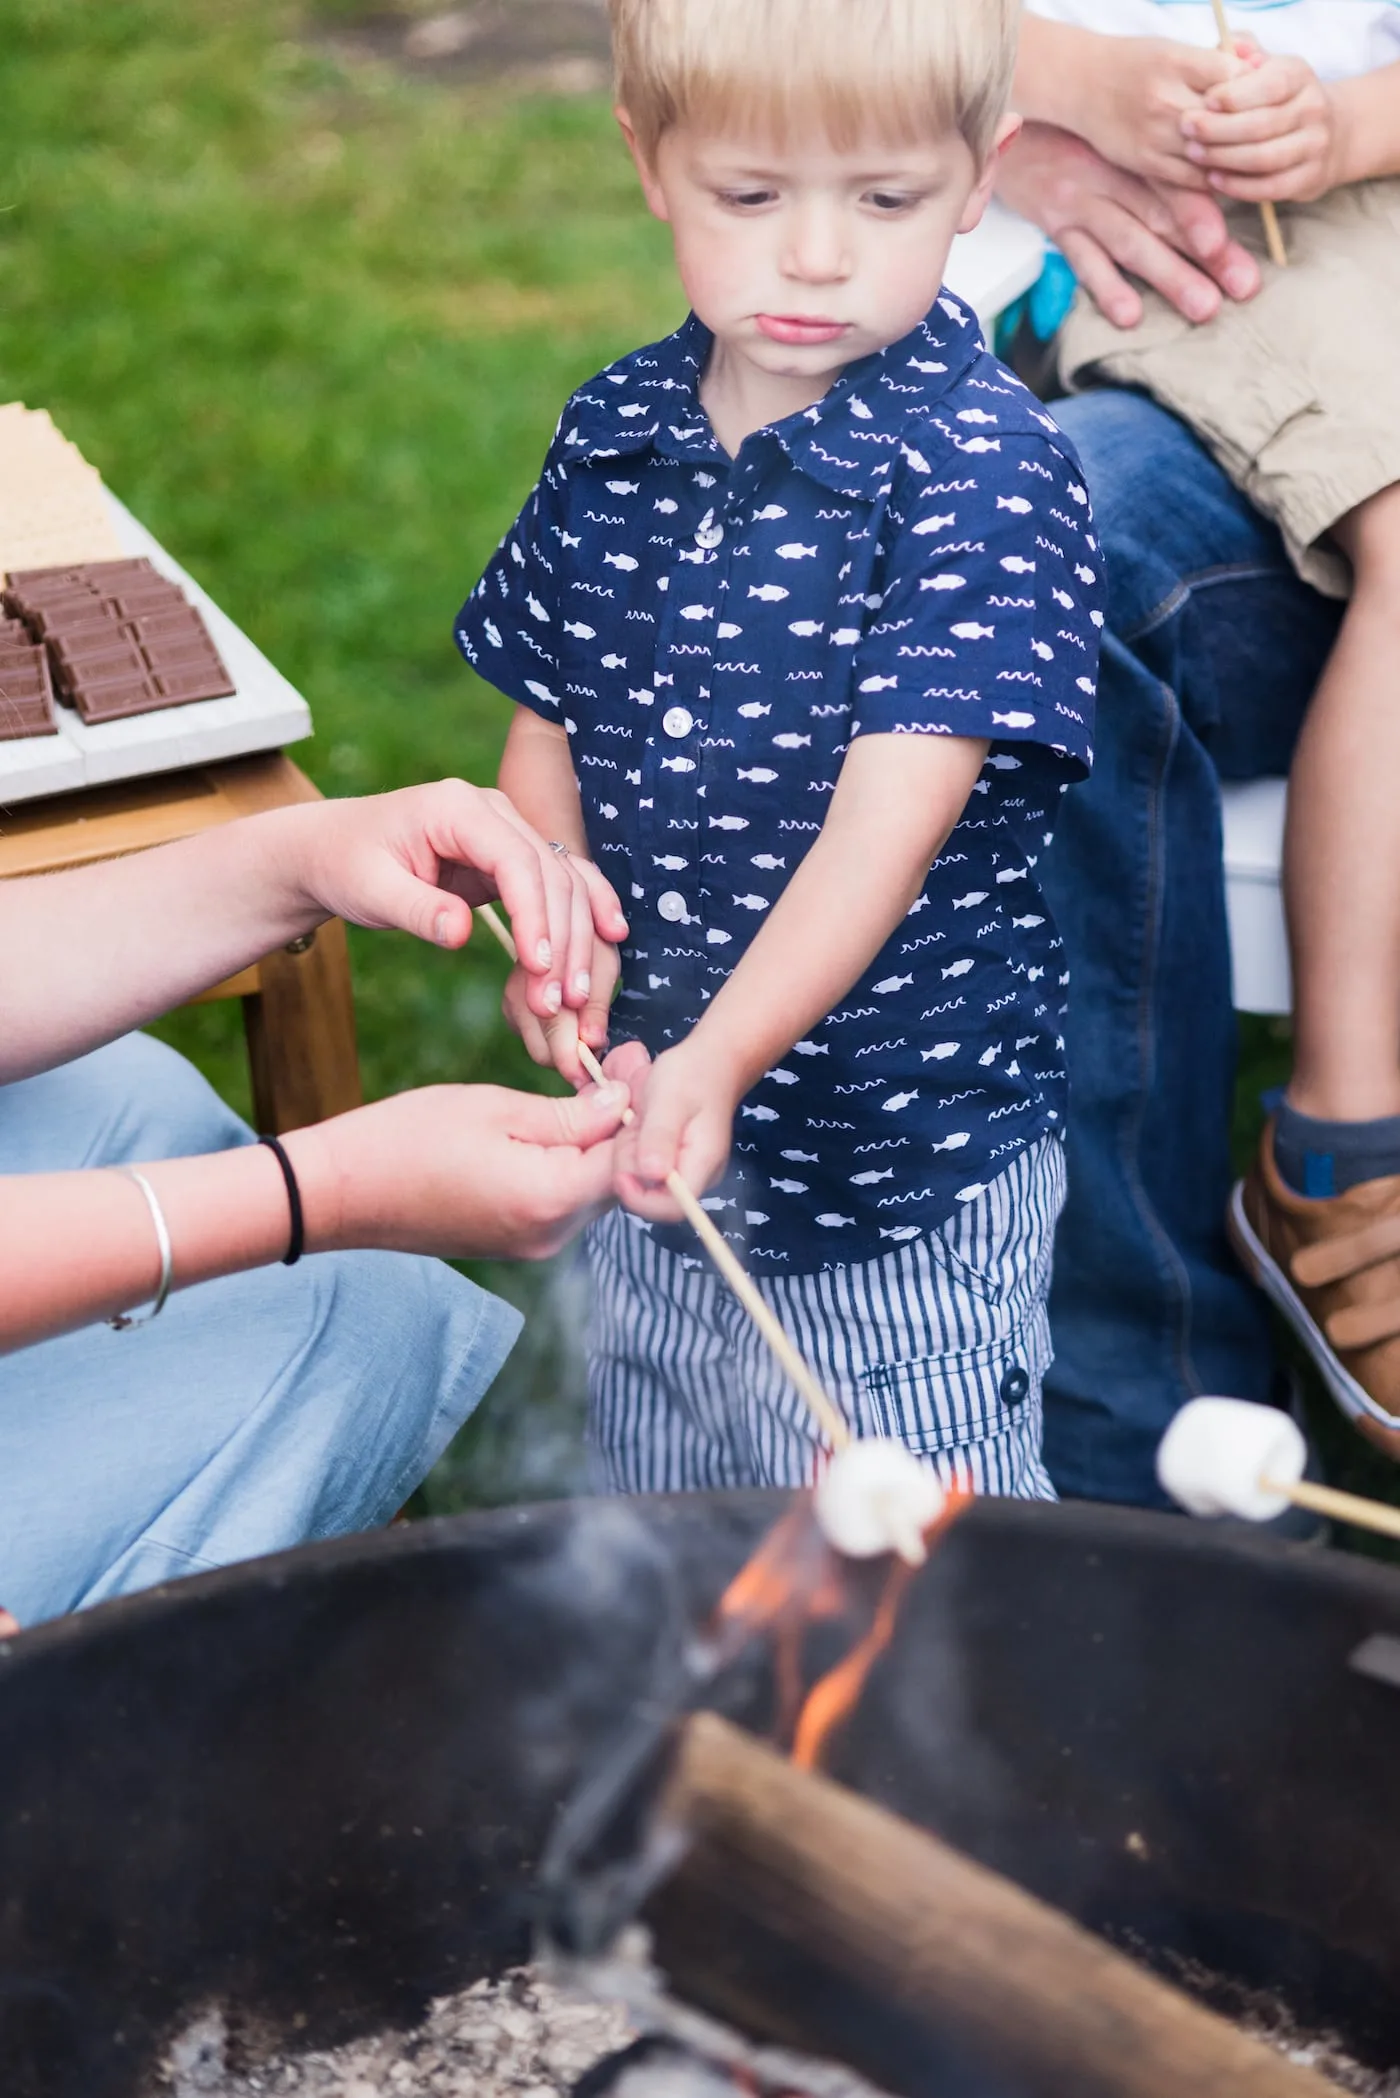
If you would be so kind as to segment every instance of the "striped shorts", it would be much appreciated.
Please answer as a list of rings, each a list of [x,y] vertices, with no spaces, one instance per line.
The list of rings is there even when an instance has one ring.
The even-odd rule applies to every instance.
[[[755,1278],[768,1303],[860,1435],[894,1437],[929,1458],[943,1477],[964,1476],[981,1493],[1054,1500],[1042,1459],[1042,1381],[1052,1357],[1047,1309],[1054,1230],[1065,1195],[1064,1147],[1049,1135],[1030,1147],[940,1229],[870,1262],[800,1276]],[[616,1491],[641,1492],[808,1484],[820,1447],[808,1412],[728,1288],[702,1259],[685,1260],[656,1246],[645,1227],[625,1211],[612,1211],[587,1235],[595,1291],[588,1340],[591,1443],[604,1484]]]

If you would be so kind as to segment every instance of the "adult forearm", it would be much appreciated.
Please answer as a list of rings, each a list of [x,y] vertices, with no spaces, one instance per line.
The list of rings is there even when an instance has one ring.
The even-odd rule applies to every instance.
[[[22,1347],[50,1335],[112,1316],[155,1295],[162,1267],[153,1220],[141,1189],[122,1172],[92,1171],[0,1179],[0,1269],[7,1281],[0,1299],[0,1351]],[[199,1158],[151,1163],[140,1168],[157,1194],[175,1250],[175,1284],[179,1287],[266,1263],[285,1251],[289,1228],[287,1196],[276,1161],[264,1147],[250,1147]]]
[[[54,1066],[152,1019],[308,930],[327,915],[300,893],[294,875],[303,812],[287,810],[256,816],[153,851],[49,876],[0,884],[0,953],[5,959],[0,991],[0,1083]]]

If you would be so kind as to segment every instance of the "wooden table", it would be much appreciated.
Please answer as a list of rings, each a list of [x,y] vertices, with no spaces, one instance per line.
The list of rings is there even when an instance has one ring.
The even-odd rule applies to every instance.
[[[111,858],[191,835],[246,814],[320,798],[311,781],[282,753],[268,753],[32,801],[0,813],[0,879],[53,871]],[[259,1133],[278,1134],[357,1106],[362,1101],[346,934],[342,922],[332,921],[205,992],[196,1003],[227,997],[241,998],[256,1120]]]

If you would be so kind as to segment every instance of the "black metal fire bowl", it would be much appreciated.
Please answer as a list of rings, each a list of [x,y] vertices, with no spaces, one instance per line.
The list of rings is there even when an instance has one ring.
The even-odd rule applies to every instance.
[[[0,2089],[7,2098],[122,2098],[143,2088],[168,2031],[209,2001],[221,2002],[252,2041],[323,2043],[394,2020],[526,1953],[532,1875],[560,1803],[667,1675],[683,1630],[703,1616],[784,1503],[780,1495],[551,1505],[425,1525],[292,1553],[122,1602],[0,1645]],[[1230,1540],[1180,1520],[1089,1507],[982,1502],[953,1531],[908,1596],[894,1644],[833,1758],[834,1772],[1098,1928],[1278,1992],[1305,2025],[1336,2027],[1365,2058],[1400,2061],[1400,1689],[1353,1664],[1359,1648],[1400,1659],[1400,1577],[1369,1562]],[[757,1665],[727,1677],[720,1702],[738,1719],[765,1723],[770,1686]]]

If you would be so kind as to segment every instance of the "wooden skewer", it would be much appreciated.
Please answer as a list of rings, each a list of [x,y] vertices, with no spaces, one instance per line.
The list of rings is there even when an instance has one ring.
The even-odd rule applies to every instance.
[[[1266,200],[1259,206],[1267,247],[1271,259],[1278,267],[1287,267],[1288,255],[1274,202]],[[1229,23],[1224,0],[1212,0],[1221,50],[1228,55],[1234,55],[1234,40]]]
[[[769,1349],[810,1410],[835,1452],[845,1448],[852,1441],[850,1428],[757,1289],[745,1268],[687,1183],[673,1169],[665,1183],[712,1260],[763,1337]],[[478,914],[513,961],[519,960],[514,939],[492,904],[478,908]],[[588,1044],[578,1042],[579,1059],[591,1079],[606,1084],[606,1076]],[[636,1119],[629,1108],[622,1119],[629,1124]]]
[[[1279,1494],[1295,1505],[1365,1530],[1400,1540],[1400,1508],[1304,1480],[1290,1486],[1264,1477],[1260,1482],[1265,1491]]]

